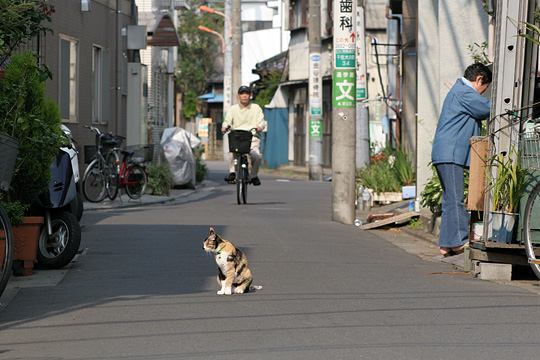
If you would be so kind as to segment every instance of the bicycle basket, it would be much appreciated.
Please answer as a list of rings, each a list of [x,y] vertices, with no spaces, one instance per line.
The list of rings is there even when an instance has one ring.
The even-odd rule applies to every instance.
[[[154,153],[154,144],[149,144],[145,145],[135,145],[127,146],[127,150],[132,151],[133,151],[133,154],[132,159],[138,159],[139,162],[149,162],[153,161]]]
[[[520,154],[523,167],[533,170],[540,170],[540,134],[536,132],[526,132],[520,134]]]
[[[103,147],[112,148],[116,147],[120,147],[123,141],[123,137],[109,134],[104,134],[101,139],[101,143]]]
[[[251,131],[238,130],[234,130],[229,133],[229,151],[235,153],[245,154],[250,152],[252,135]]]

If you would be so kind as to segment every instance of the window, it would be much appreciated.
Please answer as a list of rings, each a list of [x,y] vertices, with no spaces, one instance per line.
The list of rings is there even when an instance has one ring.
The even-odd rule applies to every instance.
[[[97,46],[93,46],[92,53],[92,71],[93,85],[92,108],[92,123],[102,123],[103,121],[102,111],[103,97],[103,55],[102,48]]]
[[[59,75],[59,99],[60,111],[62,119],[66,121],[77,121],[78,83],[78,40],[61,35],[60,40]]]

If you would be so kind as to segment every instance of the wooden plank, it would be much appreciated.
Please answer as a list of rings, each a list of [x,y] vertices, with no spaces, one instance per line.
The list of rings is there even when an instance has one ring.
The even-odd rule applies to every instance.
[[[365,230],[382,227],[383,226],[398,223],[400,223],[404,221],[420,215],[418,212],[412,211],[411,212],[407,212],[402,214],[397,215],[381,220],[370,223],[365,224],[361,227],[364,231]]]

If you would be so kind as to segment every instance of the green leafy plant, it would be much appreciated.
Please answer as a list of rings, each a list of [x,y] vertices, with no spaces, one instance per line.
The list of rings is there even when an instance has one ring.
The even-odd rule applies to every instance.
[[[415,180],[415,176],[412,164],[405,152],[400,150],[396,151],[387,147],[377,154],[371,157],[371,164],[357,171],[357,185],[372,189],[375,192],[400,192],[402,186],[413,184]]]
[[[422,220],[418,218],[413,218],[411,220],[407,226],[411,229],[414,230],[422,230],[424,227],[425,226]]]
[[[23,218],[28,206],[24,205],[18,201],[5,201],[0,201],[0,206],[5,210],[8,217],[12,226],[17,226],[23,223]]]
[[[442,208],[442,186],[436,170],[432,164],[432,177],[429,179],[420,195],[420,202],[421,206],[429,208],[432,213],[436,215],[440,215]]]
[[[411,162],[408,155],[405,151],[401,150],[397,150],[394,152],[395,160],[393,166],[396,172],[397,176],[399,180],[402,185],[411,185],[415,183],[415,173]]]
[[[0,68],[7,62],[14,50],[27,41],[42,33],[49,31],[48,27],[44,23],[51,21],[51,16],[54,11],[54,7],[44,0],[0,0]]]
[[[157,164],[153,163],[146,167],[148,178],[148,186],[152,191],[152,195],[168,195],[170,191],[172,184],[172,174],[170,170],[168,165],[165,163]]]
[[[16,138],[19,145],[19,154],[11,184],[12,188],[10,194],[12,199],[21,201],[25,205],[30,203],[42,192],[46,189],[50,178],[50,165],[62,142],[63,137],[60,127],[60,116],[56,104],[51,100],[45,98],[45,87],[44,83],[48,72],[38,64],[36,57],[30,51],[12,55],[10,63],[6,68],[4,80],[0,81],[0,131]]]
[[[530,180],[527,169],[522,166],[519,155],[515,150],[507,154],[499,153],[493,156],[490,160],[491,167],[488,167],[489,188],[492,192],[492,201],[494,210],[509,213],[515,213],[519,206],[519,202],[527,187]],[[496,172],[494,177],[490,170]]]
[[[482,63],[482,64],[486,65],[491,64],[491,61],[490,61],[487,53],[488,43],[485,41],[480,44],[476,43],[467,46],[470,55],[474,62]]]
[[[425,185],[424,190],[420,194],[420,202],[421,206],[429,208],[431,212],[437,216],[441,214],[442,208],[442,195],[443,191],[441,183],[438,174],[434,165],[430,165],[432,170],[432,176]],[[464,171],[464,197],[465,199],[468,195],[469,171]]]
[[[201,183],[207,176],[208,171],[207,167],[202,158],[202,154],[204,153],[204,147],[200,146],[199,147],[195,149],[196,169],[196,183]]]
[[[182,116],[187,120],[192,119],[198,113],[199,101],[198,96],[205,91],[209,80],[213,77],[215,71],[217,54],[220,52],[217,37],[209,33],[198,30],[198,25],[203,25],[214,30],[219,31],[223,29],[223,17],[206,14],[198,11],[199,5],[204,5],[202,0],[189,1],[190,9],[182,11],[179,16],[179,24],[178,31],[180,43],[178,47],[179,60],[176,72],[176,85],[182,97]]]
[[[271,71],[262,79],[261,83],[257,87],[258,91],[253,101],[263,108],[270,103],[280,83],[282,75],[282,71]]]

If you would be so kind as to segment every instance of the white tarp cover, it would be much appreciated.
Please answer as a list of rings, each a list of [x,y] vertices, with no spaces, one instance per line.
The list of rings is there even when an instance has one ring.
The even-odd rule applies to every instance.
[[[192,150],[201,143],[200,139],[191,133],[182,128],[170,128],[164,129],[160,142],[162,151],[172,173],[173,177],[173,186],[190,185],[195,186],[196,182],[196,164],[195,157]]]

